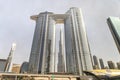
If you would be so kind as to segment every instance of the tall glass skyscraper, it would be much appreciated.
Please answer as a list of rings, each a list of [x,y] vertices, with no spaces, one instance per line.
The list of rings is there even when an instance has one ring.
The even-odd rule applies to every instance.
[[[54,61],[56,61],[56,57],[55,44],[56,40],[55,31],[56,24],[62,23],[63,24],[64,24],[65,39],[65,43],[64,45],[62,41],[64,40],[61,40],[60,44],[62,45],[61,48],[63,48],[63,44],[66,50],[62,49],[60,49],[65,51],[65,52],[60,54],[60,55],[62,54],[61,59],[57,59],[59,60],[64,59],[66,60],[62,60],[61,65],[63,64],[65,71],[65,73],[69,73],[82,75],[84,73],[81,71],[86,70],[92,70],[92,64],[90,51],[88,42],[86,34],[84,22],[82,17],[82,13],[80,9],[78,8],[73,7],[64,14],[56,14],[49,12],[45,12],[41,13],[38,15],[32,16],[31,18],[36,21],[36,26],[31,51],[29,62],[29,72],[32,73],[38,73],[42,74],[51,73],[55,72],[55,65],[59,65]]]
[[[12,66],[12,60],[14,52],[16,48],[16,43],[13,43],[9,54],[5,65],[4,71],[7,72],[11,72]]]
[[[101,69],[104,69],[105,68],[104,63],[102,58],[99,59]]]
[[[117,46],[119,52],[120,54],[120,18],[116,17],[109,17],[107,20],[107,22],[109,26],[109,28],[111,32]]]
[[[94,65],[94,69],[100,69],[98,60],[97,56],[93,55],[93,59]]]
[[[58,66],[57,71],[58,72],[63,72],[61,73],[66,72],[66,64],[65,55],[66,57],[65,52],[64,44],[64,40],[63,37],[64,39],[62,29],[60,29],[60,34],[59,47],[58,60],[57,68]]]

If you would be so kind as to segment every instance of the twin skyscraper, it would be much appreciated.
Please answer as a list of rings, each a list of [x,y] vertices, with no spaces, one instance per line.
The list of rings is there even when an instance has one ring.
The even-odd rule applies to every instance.
[[[38,15],[31,16],[32,19],[36,21],[36,25],[34,35],[33,40],[30,57],[29,62],[29,73],[36,73],[44,74],[57,72],[55,70],[55,66],[58,65],[59,65],[58,69],[56,69],[60,72],[65,73],[69,73],[82,75],[84,73],[81,71],[86,70],[92,70],[91,52],[90,51],[89,45],[86,34],[85,27],[81,10],[79,8],[73,7],[72,7],[64,14],[55,14],[51,12],[43,12]],[[64,43],[63,41],[63,37],[60,36],[59,51],[59,56],[60,57],[56,58],[56,24],[64,24]],[[56,61],[58,61],[58,64],[56,64]],[[61,32],[60,33],[61,35]]]

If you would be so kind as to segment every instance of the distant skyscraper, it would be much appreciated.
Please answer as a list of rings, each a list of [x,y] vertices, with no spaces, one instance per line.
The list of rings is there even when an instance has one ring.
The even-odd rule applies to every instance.
[[[120,62],[117,62],[117,68],[120,69]]]
[[[20,69],[20,73],[24,73],[28,72],[28,68],[29,64],[28,62],[23,62],[23,64],[22,64]]]
[[[102,58],[99,59],[101,69],[104,69],[105,68],[104,63]]]
[[[110,68],[111,69],[115,69],[115,64],[111,61],[107,61],[109,69]]]
[[[6,63],[6,59],[0,59],[0,72],[4,72],[5,67]]]
[[[64,42],[63,39],[63,31],[62,33],[60,29],[60,36],[59,47],[58,60],[58,72],[65,72],[66,70],[65,71],[66,67],[65,64],[66,66],[65,61],[65,51],[63,47],[64,44],[62,43]]]
[[[111,32],[117,46],[119,52],[120,54],[120,18],[116,17],[109,17],[107,20],[107,22],[109,26],[109,28]]]
[[[81,10],[78,8],[72,7],[74,8],[70,8],[70,10],[68,10],[66,14],[54,14],[50,12],[44,12],[39,14],[39,15],[34,16],[30,17],[34,20],[36,20],[36,26],[34,34],[33,42],[32,46],[31,51],[29,62],[29,72],[32,73],[39,73],[43,74],[51,72],[55,72],[55,65],[57,65],[55,61],[56,61],[55,54],[56,56],[55,45],[56,39],[55,34],[55,30],[56,24],[60,24],[60,23],[64,24],[65,36],[65,52],[63,56],[63,59],[65,56],[65,65],[63,64],[64,67],[66,64],[66,73],[70,73],[82,75],[84,73],[81,71],[86,70],[92,70],[92,65],[89,46],[85,29],[85,27],[82,16]],[[61,50],[63,50],[62,48]],[[63,55],[63,52],[62,53]]]
[[[93,54],[93,59],[94,65],[94,69],[99,69],[99,65],[97,57],[94,55]]]
[[[12,67],[12,59],[16,46],[15,42],[14,44],[13,42],[12,47],[10,51],[9,55],[7,59],[4,71],[6,72],[10,72]]]

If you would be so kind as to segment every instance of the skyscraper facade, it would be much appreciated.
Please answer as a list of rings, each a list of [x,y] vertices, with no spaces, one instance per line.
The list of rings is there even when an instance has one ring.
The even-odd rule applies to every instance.
[[[28,62],[23,62],[20,68],[20,73],[24,73],[28,72],[28,68],[29,64]]]
[[[102,58],[99,59],[101,69],[104,69],[105,68],[104,63]]]
[[[16,43],[13,43],[9,54],[5,65],[4,71],[7,72],[11,72],[12,64],[12,60],[14,52],[16,48]]]
[[[68,73],[77,74],[82,75],[84,73],[81,71],[86,70],[92,70],[92,65],[89,46],[85,29],[85,27],[82,16],[81,10],[78,8],[73,7],[64,14],[56,14],[49,12],[45,12],[41,13],[38,15],[32,16],[31,18],[36,21],[36,27],[35,29],[33,41],[31,51],[29,62],[29,72],[32,73],[39,73],[43,74],[51,72],[55,72],[55,65],[57,65],[55,61],[56,57],[55,44],[56,39],[55,34],[55,25],[60,23],[64,24],[65,40],[65,45],[64,43],[65,48],[65,52],[63,57],[65,57],[65,59],[64,66],[66,70],[65,72]]]
[[[117,62],[117,68],[120,69],[120,62]]]
[[[94,54],[93,56],[93,60],[94,64],[94,69],[99,69],[99,63],[97,58]]]
[[[118,49],[118,50],[120,54],[120,18],[116,17],[109,17],[107,20],[107,22],[109,26],[109,28],[111,32],[113,37]]]
[[[115,64],[111,61],[107,61],[109,69],[115,69]]]
[[[5,67],[6,63],[7,60],[5,59],[0,59],[0,72],[4,72]]]

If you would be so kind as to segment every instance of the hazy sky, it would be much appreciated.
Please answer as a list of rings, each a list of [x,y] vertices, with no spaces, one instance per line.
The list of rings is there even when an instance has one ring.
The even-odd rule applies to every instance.
[[[41,12],[46,11],[50,11],[56,13],[63,13],[63,14],[71,7],[78,7],[82,9],[84,21],[86,26],[87,33],[91,51],[92,54],[94,55],[94,54],[100,58],[103,58],[104,61],[111,60],[115,61],[120,61],[120,56],[118,52],[115,44],[106,22],[106,19],[110,16],[116,16],[120,17],[120,0],[0,0],[0,58],[7,58],[8,55],[12,44],[14,42],[17,44],[16,49],[14,56],[13,62],[16,63],[21,63],[24,61],[28,61],[29,59],[31,48],[35,26],[35,22],[31,20],[30,21],[30,16],[33,15],[39,14]]]

